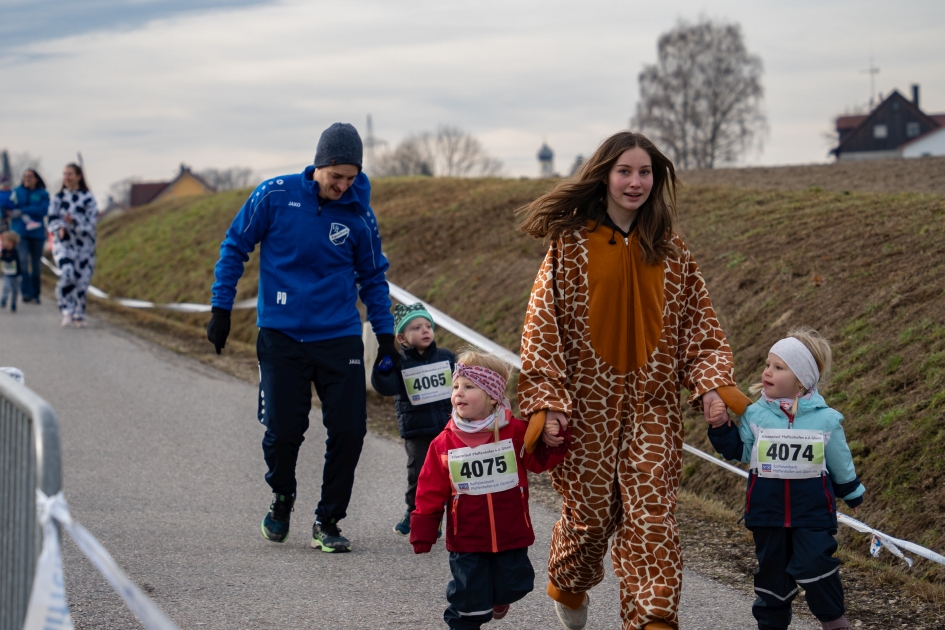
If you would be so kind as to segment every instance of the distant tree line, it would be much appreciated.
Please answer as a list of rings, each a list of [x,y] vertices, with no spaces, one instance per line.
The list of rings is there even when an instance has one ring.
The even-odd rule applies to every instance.
[[[370,166],[370,174],[375,177],[400,176],[481,177],[500,175],[503,167],[502,162],[488,155],[478,139],[455,126],[443,125],[435,133],[427,132],[408,136],[393,149],[379,155],[374,165]]]

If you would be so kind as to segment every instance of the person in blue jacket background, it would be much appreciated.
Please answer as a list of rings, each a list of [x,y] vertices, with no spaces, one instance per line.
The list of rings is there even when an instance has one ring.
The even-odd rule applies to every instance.
[[[295,470],[299,449],[309,424],[312,383],[321,402],[327,436],[321,495],[313,525],[312,546],[326,552],[348,552],[352,545],[337,526],[346,514],[366,430],[366,388],[358,297],[364,303],[379,345],[375,370],[392,371],[401,359],[394,343],[390,296],[386,276],[389,264],[382,252],[377,220],[370,206],[370,182],[362,170],[363,147],[359,134],[351,124],[334,123],[319,138],[314,163],[301,173],[267,179],[252,192],[228,229],[215,270],[211,317],[206,331],[218,354],[225,346],[238,281],[253,249],[260,244],[260,264],[257,307],[257,353],[260,371],[258,419],[267,427],[262,444],[268,471],[265,477],[275,495],[260,527],[265,538],[282,543],[289,534],[290,517],[296,498]]]
[[[11,229],[19,234],[20,240],[18,247],[22,277],[21,286],[22,302],[27,303],[31,302],[40,303],[41,257],[46,234],[43,222],[48,213],[50,205],[50,198],[43,180],[36,170],[29,168],[24,171],[21,183],[6,200],[1,200],[6,214],[11,220]]]
[[[763,397],[748,407],[735,427],[726,418],[710,424],[708,435],[715,449],[727,459],[750,463],[744,519],[755,540],[758,567],[754,577],[755,602],[752,610],[760,630],[785,630],[791,622],[791,603],[803,586],[808,606],[825,630],[838,630],[852,627],[846,619],[835,536],[837,528],[836,497],[842,498],[854,511],[862,503],[865,489],[858,478],[842,426],[843,415],[828,406],[816,388],[822,374],[828,372],[832,357],[829,343],[810,327],[794,330],[770,349],[761,384],[752,387]]]

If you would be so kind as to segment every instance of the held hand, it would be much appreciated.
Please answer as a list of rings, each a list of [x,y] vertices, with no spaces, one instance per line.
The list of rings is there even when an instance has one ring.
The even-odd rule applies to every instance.
[[[702,401],[705,420],[714,428],[718,428],[726,424],[731,422],[728,413],[726,406],[719,395],[714,389],[703,394]]]
[[[74,221],[74,220],[71,214],[67,214],[63,217],[66,223],[71,225]]]
[[[382,374],[386,374],[397,367],[400,363],[400,355],[394,342],[394,335],[390,334],[378,334],[376,337],[378,344],[377,356],[373,368]]]
[[[225,345],[230,329],[230,311],[219,307],[212,307],[211,311],[212,313],[211,318],[207,325],[207,338],[214,346],[217,354],[220,355]]]
[[[542,441],[549,447],[558,447],[564,442],[564,438],[560,436],[561,432],[568,427],[568,421],[567,417],[564,413],[559,411],[547,410],[545,422],[545,427],[542,433]]]

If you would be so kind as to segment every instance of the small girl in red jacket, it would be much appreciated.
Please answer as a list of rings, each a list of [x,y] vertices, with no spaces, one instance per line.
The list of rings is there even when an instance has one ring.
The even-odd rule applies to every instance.
[[[529,514],[527,470],[538,473],[554,467],[563,461],[570,443],[570,432],[565,428],[561,445],[550,449],[541,439],[533,453],[526,453],[523,442],[528,424],[512,416],[505,392],[511,369],[500,359],[474,350],[467,350],[458,356],[452,382],[452,420],[432,442],[418,480],[416,507],[412,514],[410,540],[416,553],[428,553],[435,542],[444,507],[448,503],[446,541],[453,578],[446,587],[449,604],[443,618],[452,629],[477,629],[490,620],[504,618],[510,606],[533,590],[534,574],[526,549],[535,542]],[[544,432],[550,437],[558,434],[557,422],[546,424]]]

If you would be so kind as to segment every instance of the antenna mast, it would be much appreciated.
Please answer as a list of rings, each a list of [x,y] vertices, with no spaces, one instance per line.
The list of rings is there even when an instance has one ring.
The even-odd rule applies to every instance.
[[[375,162],[375,148],[387,145],[386,141],[378,139],[374,136],[372,117],[371,114],[367,114],[367,134],[363,143],[366,150],[366,156],[368,165],[373,169]]]
[[[874,61],[872,55],[870,57],[870,65],[869,69],[861,70],[860,73],[866,73],[870,74],[870,80],[871,84],[869,104],[869,110],[872,111],[874,105],[875,85],[875,75],[879,73],[880,69],[874,66]]]

